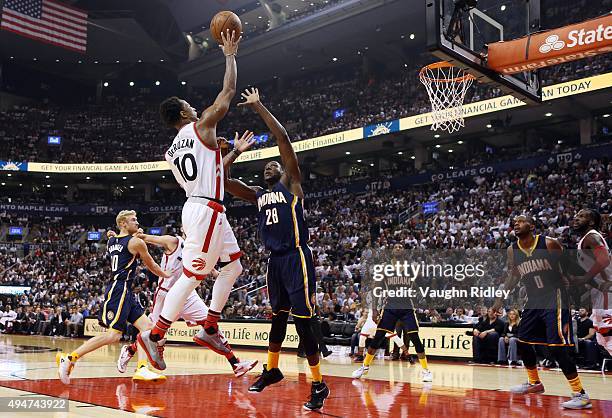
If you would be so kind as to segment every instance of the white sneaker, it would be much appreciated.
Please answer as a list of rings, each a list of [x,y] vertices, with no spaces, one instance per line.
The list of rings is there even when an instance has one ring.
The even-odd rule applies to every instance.
[[[121,350],[120,355],[117,362],[117,368],[120,373],[125,373],[127,369],[127,366],[129,362],[133,356],[134,355],[130,353],[129,349],[129,345],[124,345]]]
[[[68,359],[68,354],[58,352],[56,355],[56,363],[58,366],[58,373],[59,377],[63,384],[68,385],[70,384],[70,374],[74,367],[75,363]]]
[[[154,372],[150,370],[146,367],[141,367],[137,369],[137,370],[132,379],[137,382],[145,382],[160,383],[166,381],[167,377],[163,375]]]
[[[588,409],[592,408],[592,404],[587,394],[573,393],[572,398],[568,401],[562,403],[562,407],[568,409]]]
[[[355,370],[352,374],[352,377],[355,379],[359,379],[364,376],[368,374],[369,370],[369,366],[362,365],[359,369]]]
[[[241,377],[245,374],[251,370],[258,364],[258,360],[245,360],[247,361],[242,361],[236,364],[233,368],[234,373],[237,378]]]
[[[421,371],[422,382],[432,382],[433,380],[433,375],[431,371],[427,369],[425,369]]]

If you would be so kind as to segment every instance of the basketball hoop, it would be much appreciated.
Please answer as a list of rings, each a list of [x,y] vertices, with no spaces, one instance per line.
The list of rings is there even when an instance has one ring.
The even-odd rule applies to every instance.
[[[466,93],[468,89],[474,81],[474,77],[463,70],[454,66],[447,62],[443,61],[428,65],[422,68],[419,74],[419,79],[426,87],[432,106],[432,116],[433,122],[431,128],[433,130],[443,130],[452,133],[464,127],[463,108],[462,108]]]

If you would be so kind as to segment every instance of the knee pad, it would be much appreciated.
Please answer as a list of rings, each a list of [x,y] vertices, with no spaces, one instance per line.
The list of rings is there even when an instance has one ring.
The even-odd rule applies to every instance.
[[[417,353],[424,353],[425,351],[424,347],[420,338],[419,337],[418,333],[414,332],[414,333],[408,333],[410,340],[414,346]]]
[[[315,354],[318,350],[318,346],[313,332],[311,328],[311,318],[304,318],[294,317],[294,321],[297,332],[300,338],[300,341],[303,345],[305,354],[308,356]]]
[[[273,315],[271,330],[269,336],[269,342],[278,344],[282,344],[285,338],[286,334],[287,325],[288,317],[288,313],[280,311],[277,315]]]

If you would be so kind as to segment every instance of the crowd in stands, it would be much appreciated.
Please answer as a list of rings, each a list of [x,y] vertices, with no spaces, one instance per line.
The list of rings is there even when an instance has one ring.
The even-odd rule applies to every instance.
[[[52,105],[36,106],[22,105],[0,112],[0,138],[5,146],[0,153],[0,160],[17,162],[26,161],[40,161],[64,163],[133,162],[161,160],[174,134],[162,126],[157,111],[159,99],[151,96],[137,95],[126,98],[113,96],[105,97],[103,103],[60,108]],[[302,78],[287,81],[281,90],[274,83],[260,86],[264,102],[286,127],[293,140],[297,141],[423,113],[430,111],[430,103],[425,90],[418,80],[418,70],[429,61],[420,58],[398,74],[366,74],[355,68],[328,71]],[[607,54],[550,68],[542,72],[543,84],[548,85],[582,77],[610,72],[612,62]],[[252,130],[259,135],[266,135],[267,129],[261,120],[248,110],[233,106],[218,128],[219,134],[232,139],[236,131]],[[501,95],[497,89],[475,84],[466,97],[467,104]],[[187,99],[197,108],[210,104],[212,93],[193,88]],[[62,136],[62,146],[47,145],[48,135]],[[275,141],[268,134],[255,147],[271,147]],[[336,114],[337,109],[345,111],[341,116]]]

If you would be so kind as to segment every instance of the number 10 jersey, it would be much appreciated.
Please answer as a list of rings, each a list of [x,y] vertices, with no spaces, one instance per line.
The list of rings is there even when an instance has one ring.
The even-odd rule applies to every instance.
[[[220,147],[211,148],[201,139],[194,122],[182,127],[176,136],[172,144],[166,152],[164,157],[169,164],[176,180],[185,191],[187,197],[204,197],[223,201],[224,196],[222,159]]]

